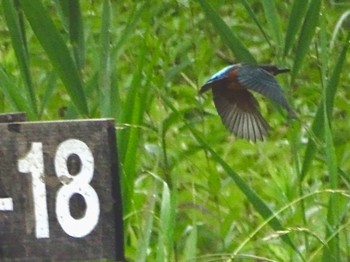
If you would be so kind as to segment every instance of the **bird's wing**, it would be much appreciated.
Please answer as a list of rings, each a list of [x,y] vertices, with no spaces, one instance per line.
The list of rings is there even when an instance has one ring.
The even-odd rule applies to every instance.
[[[258,110],[258,104],[256,100],[250,92],[246,90],[230,91],[222,87],[212,89],[214,102],[217,110],[226,128],[236,135],[238,137],[244,138],[252,141],[263,140],[263,138],[268,132],[269,126]]]
[[[257,92],[273,100],[278,103],[286,109],[291,116],[296,116],[294,111],[289,104],[284,95],[281,88],[272,74],[262,68],[257,66],[245,65],[240,68],[238,74],[238,80],[241,85],[249,89]]]
[[[221,86],[226,86],[228,83],[228,77],[226,76],[224,76],[219,79],[211,80],[210,80],[205,84],[203,85],[199,91],[199,94],[201,94],[205,92],[211,88],[215,89]]]

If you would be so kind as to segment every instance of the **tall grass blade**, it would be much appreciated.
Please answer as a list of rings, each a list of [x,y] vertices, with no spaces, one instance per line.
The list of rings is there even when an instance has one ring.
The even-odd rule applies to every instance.
[[[330,196],[328,205],[328,209],[326,229],[326,236],[328,237],[333,236],[329,242],[327,248],[324,248],[323,258],[323,262],[334,262],[341,261],[340,256],[339,241],[339,237],[337,233],[339,228],[339,224],[341,217],[339,210],[338,195],[334,194]],[[330,124],[328,120],[327,112],[326,108],[327,106],[325,102],[324,103],[325,140],[326,162],[328,169],[328,173],[330,181],[330,185],[332,189],[338,189],[338,171],[336,155],[333,140]]]
[[[288,22],[288,24],[286,32],[285,39],[284,56],[286,56],[289,52],[295,41],[297,37],[297,34],[300,29],[301,24],[302,26],[302,21],[306,19],[304,16],[306,12],[309,1],[310,0],[294,0],[292,6],[291,13]]]
[[[47,106],[52,95],[56,86],[57,82],[57,76],[55,72],[51,72],[48,76],[46,88],[43,96],[39,110],[39,119],[41,119]]]
[[[128,18],[125,26],[117,40],[117,42],[113,48],[110,52],[110,56],[111,76],[111,89],[111,98],[110,96],[111,102],[111,115],[112,115],[119,120],[123,119],[125,113],[124,108],[121,102],[121,91],[119,90],[120,84],[117,79],[118,72],[116,67],[119,55],[121,54],[123,50],[127,45],[129,37],[132,36],[136,29],[144,11],[147,7],[148,2],[143,2],[135,5],[133,9],[132,9]]]
[[[4,14],[11,38],[12,43],[15,53],[19,67],[26,89],[26,98],[30,105],[27,112],[31,118],[33,117],[37,118],[38,112],[36,97],[36,93],[32,82],[30,70],[30,61],[27,46],[25,33],[21,15],[17,10],[15,5],[16,1],[9,1],[3,0],[2,2],[4,10]]]
[[[270,41],[269,37],[266,33],[258,19],[254,11],[251,6],[247,1],[248,0],[241,0],[242,5],[244,6],[248,13],[250,15],[254,22],[258,27],[266,41],[271,48],[272,46],[272,45]]]
[[[163,183],[162,197],[160,211],[160,227],[158,241],[158,246],[157,261],[159,262],[168,261],[172,261],[171,256],[173,247],[172,242],[173,244],[173,240],[175,221],[174,222],[176,206],[175,205],[174,198],[167,184]]]
[[[340,77],[342,71],[346,60],[346,56],[348,51],[350,36],[349,32],[341,52],[339,55],[334,69],[327,84],[325,92],[326,106],[327,115],[328,119],[332,119],[332,114],[333,110],[334,100]],[[304,157],[301,174],[301,181],[303,180],[309,170],[312,161],[315,155],[316,151],[316,144],[315,140],[310,138],[307,145]],[[324,119],[323,117],[324,103],[322,100],[318,108],[312,124],[312,132],[316,138],[321,139],[324,133]]]
[[[242,43],[236,35],[232,32],[228,26],[220,17],[206,0],[198,0],[206,16],[211,22],[214,26],[218,33],[223,39],[235,56],[237,60],[241,62],[250,63],[256,63],[256,60],[246,47]]]
[[[147,202],[148,203],[147,208],[144,209],[144,213],[142,215],[142,221],[144,221],[141,228],[140,229],[139,241],[137,247],[137,252],[135,261],[140,262],[149,261],[147,260],[148,254],[148,247],[149,249],[151,235],[153,231],[152,229],[154,224],[155,204],[157,199],[155,196],[157,192],[157,186],[155,185],[149,192]]]
[[[58,15],[59,15],[66,30],[69,35],[70,42],[72,47],[73,55],[75,61],[78,68],[79,72],[83,69],[85,62],[85,47],[84,30],[83,21],[80,4],[80,1],[62,0],[54,0],[56,4]]]
[[[350,14],[350,10],[349,10],[345,12],[344,12],[339,19],[333,31],[330,47],[330,49],[333,49],[335,41],[336,41],[337,36],[341,31],[342,26],[346,26],[347,21],[349,21]]]
[[[191,231],[189,235],[186,240],[185,244],[184,257],[184,261],[197,261],[196,258],[197,245],[198,237],[197,226],[198,225],[194,224],[191,229]]]
[[[349,40],[350,42],[350,32],[349,32],[343,46],[341,53],[340,53],[335,65],[334,70],[327,84],[326,93],[325,100],[326,98],[326,107],[328,118],[331,122],[332,120],[332,116],[334,105],[334,100],[336,92],[339,82],[344,66],[348,52],[349,47],[350,45]]]
[[[129,126],[118,131],[118,148],[122,166],[122,174],[123,206],[126,214],[129,213],[134,190],[134,181],[137,169],[136,165],[137,161],[138,146],[140,138],[142,120],[146,107],[148,94],[150,90],[149,88],[145,88],[143,85],[147,86],[148,79],[143,76],[143,70],[145,70],[145,64],[146,46],[144,45],[140,52],[138,60],[133,73],[133,78],[128,90],[125,101],[123,104],[121,115],[118,122],[127,124]],[[142,83],[144,79],[147,83]],[[147,77],[151,77],[150,73]]]
[[[277,50],[280,50],[282,46],[282,34],[281,23],[279,17],[278,12],[276,8],[275,1],[266,0],[262,0],[262,2],[265,14],[266,19],[270,29],[270,33],[272,36],[274,40],[275,44]]]
[[[68,2],[69,20],[69,35],[76,64],[80,73],[81,69],[82,70],[85,63],[85,42],[84,37],[83,22],[80,5],[80,1],[75,1],[65,0]],[[104,14],[102,14],[102,19],[104,19]]]
[[[142,16],[142,14],[147,7],[147,1],[135,5],[134,9],[130,12],[130,16],[128,20],[124,30],[119,38],[114,51],[118,53],[119,53],[123,50],[122,49],[126,42],[133,33],[138,24],[138,23]]]
[[[327,97],[327,89],[326,87],[329,56],[328,47],[329,45],[326,32],[326,23],[325,19],[320,19],[320,31],[319,35],[320,41],[319,40],[320,46],[319,59],[321,63],[321,74],[323,90],[323,102],[324,134],[326,162],[330,183],[332,189],[338,189],[338,170],[331,128],[331,122],[332,116],[328,114],[329,111],[328,106],[333,106],[326,102],[332,97]],[[326,231],[326,236],[332,236],[338,229],[339,214],[337,200],[337,195],[331,195],[329,200],[327,220]],[[323,260],[324,262],[329,261],[339,261],[339,239],[337,233],[328,243],[328,248],[324,248]]]
[[[33,1],[19,0],[22,9],[40,43],[48,56],[51,62],[65,86],[68,93],[78,111],[81,115],[88,116],[89,114],[88,106],[81,78],[80,77],[80,73],[69,52],[69,51],[60,34],[50,18],[47,11],[40,1]]]
[[[22,93],[23,92],[18,92],[19,88],[15,85],[16,81],[7,74],[2,66],[0,64],[0,86],[2,90],[6,100],[7,100],[13,109],[14,111],[31,112],[32,110],[26,99],[24,97]],[[34,117],[33,114],[32,117]]]
[[[100,61],[99,66],[99,91],[101,114],[102,117],[109,117],[112,115],[111,108],[112,99],[111,90],[111,75],[110,52],[110,23],[112,10],[111,9],[111,4],[109,0],[105,0],[103,5],[102,18],[102,23],[100,33],[100,44],[99,57]]]
[[[320,12],[321,5],[322,1],[320,0],[311,0],[307,11],[301,31],[298,43],[296,48],[295,55],[294,64],[292,70],[292,82],[298,73],[302,65],[304,60],[307,53],[310,49],[310,44],[314,36],[316,28],[318,24]]]

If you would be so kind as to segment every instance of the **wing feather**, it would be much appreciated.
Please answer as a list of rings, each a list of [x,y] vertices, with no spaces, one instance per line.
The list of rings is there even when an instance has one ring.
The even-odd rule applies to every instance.
[[[238,137],[253,141],[262,140],[268,134],[269,126],[258,110],[258,104],[256,100],[250,92],[246,90],[241,90],[234,92],[225,92],[225,88],[216,88],[212,89],[214,102],[222,121],[228,130],[235,134]]]
[[[276,102],[285,108],[291,116],[295,117],[295,112],[291,107],[285,97],[281,88],[276,80],[273,75],[264,69],[258,66],[250,65],[244,65],[239,69],[238,76],[238,80],[241,85],[249,89],[259,93]]]

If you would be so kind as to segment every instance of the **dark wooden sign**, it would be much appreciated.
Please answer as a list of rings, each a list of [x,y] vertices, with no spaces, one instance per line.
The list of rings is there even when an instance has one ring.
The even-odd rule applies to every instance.
[[[114,261],[120,261],[124,260],[122,213],[114,124],[113,120],[104,119],[98,120],[39,122],[22,122],[0,123],[0,261],[48,261],[108,259]]]

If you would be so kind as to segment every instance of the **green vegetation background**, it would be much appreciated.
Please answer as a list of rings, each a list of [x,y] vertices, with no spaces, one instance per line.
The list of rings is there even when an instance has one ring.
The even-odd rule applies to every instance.
[[[347,0],[229,1],[184,0],[146,1],[52,1],[2,0],[0,8],[0,108],[1,112],[26,111],[30,120],[40,120],[113,117],[116,121],[118,148],[122,181],[126,256],[131,261],[251,261],[348,261],[350,257],[349,211],[350,165],[350,120],[350,82],[348,49],[350,32],[350,4]],[[272,128],[270,136],[265,141],[254,144],[234,138],[225,129],[215,111],[210,94],[199,97],[197,93],[201,85],[215,72],[232,62],[268,63],[292,69],[292,73],[277,77],[299,117],[296,121],[287,120],[282,109],[259,97],[261,109]]]

